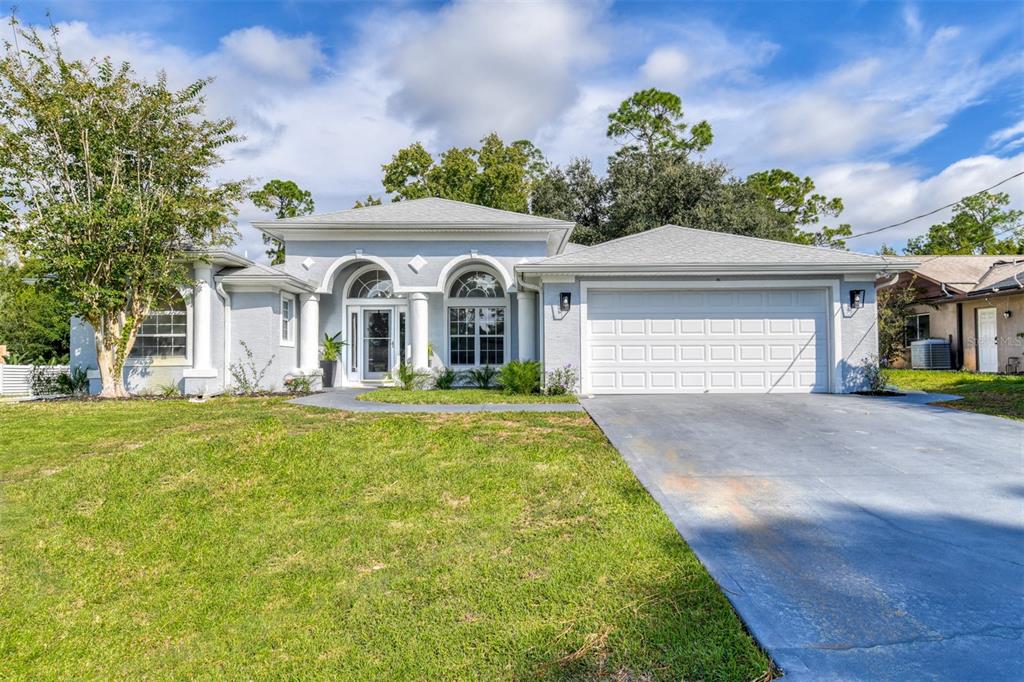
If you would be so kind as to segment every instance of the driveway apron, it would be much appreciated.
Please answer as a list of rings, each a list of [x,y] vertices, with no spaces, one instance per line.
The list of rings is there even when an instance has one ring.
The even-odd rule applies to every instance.
[[[888,398],[829,395],[681,395],[677,396],[604,396],[583,400],[583,404],[713,575],[749,628],[790,679],[946,679],[967,680],[1022,679],[1024,653],[1024,423]]]

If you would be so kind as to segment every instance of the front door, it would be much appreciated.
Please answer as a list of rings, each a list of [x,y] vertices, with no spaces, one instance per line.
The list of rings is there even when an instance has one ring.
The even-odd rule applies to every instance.
[[[978,372],[998,372],[997,324],[997,313],[996,308],[983,308],[977,310],[977,336]]]
[[[391,321],[392,311],[388,309],[363,309],[363,349],[362,354],[363,380],[379,380],[385,378],[391,367]]]

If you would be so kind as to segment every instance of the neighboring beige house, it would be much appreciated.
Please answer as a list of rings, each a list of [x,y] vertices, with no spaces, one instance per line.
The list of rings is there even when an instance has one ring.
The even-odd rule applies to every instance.
[[[915,286],[918,290],[918,304],[908,326],[908,341],[931,338],[948,340],[951,345],[952,367],[974,371],[1007,373],[1024,371],[1024,318],[1024,255],[992,255],[988,256],[930,256],[892,257],[897,261],[917,261],[921,265],[901,274],[891,286]],[[886,282],[878,281],[879,289],[888,286]]]

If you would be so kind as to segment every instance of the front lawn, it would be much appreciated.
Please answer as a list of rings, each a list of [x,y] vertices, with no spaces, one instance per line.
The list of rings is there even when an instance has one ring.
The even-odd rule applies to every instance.
[[[986,374],[952,371],[906,370],[889,370],[889,382],[904,390],[917,390],[955,394],[963,396],[963,400],[939,404],[953,408],[1016,419],[1024,419],[1024,375],[1008,375]]]
[[[382,388],[358,395],[357,399],[376,402],[406,404],[509,404],[532,403],[577,403],[574,395],[511,394],[498,389],[476,389],[472,388],[417,390],[404,390],[400,388]]]
[[[73,402],[0,405],[0,658],[4,677],[19,679],[227,678],[459,679],[582,678],[752,680],[770,668],[707,573],[594,424],[583,414],[376,415],[327,411],[287,404],[280,398],[246,399],[220,398],[200,405],[182,401]]]

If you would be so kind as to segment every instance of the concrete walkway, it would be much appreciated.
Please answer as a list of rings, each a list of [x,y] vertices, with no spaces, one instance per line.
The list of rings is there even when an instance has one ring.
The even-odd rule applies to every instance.
[[[786,674],[785,680],[1019,680],[1024,669],[1024,422],[922,404],[937,397],[915,394],[899,398],[828,395],[713,395],[603,396],[581,401],[716,580],[756,638]]]
[[[358,400],[357,396],[376,389],[328,389],[323,392],[291,400],[291,403],[357,412],[396,413],[464,413],[487,412],[579,412],[583,409],[578,403],[516,403],[460,404],[426,404],[422,405],[398,404]]]

